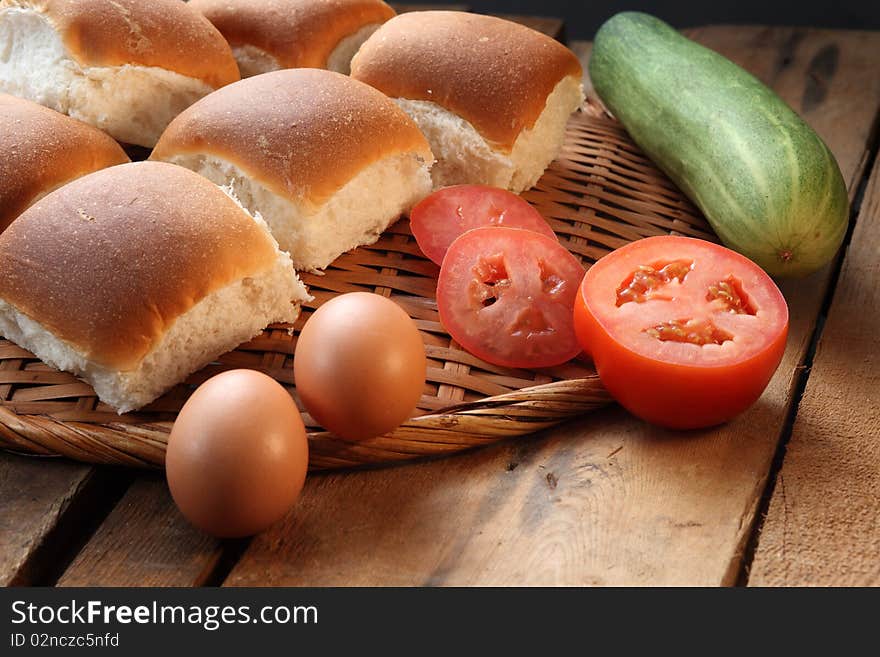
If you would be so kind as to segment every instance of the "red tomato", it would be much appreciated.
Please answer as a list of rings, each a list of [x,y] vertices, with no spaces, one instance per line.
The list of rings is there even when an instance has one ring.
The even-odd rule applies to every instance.
[[[467,231],[451,245],[443,262],[438,280],[437,301],[441,322],[451,336],[469,352],[490,363],[509,367],[532,368],[554,366],[568,361],[581,351],[574,333],[572,313],[578,285],[584,274],[583,265],[555,240],[526,230],[500,227],[488,227]]]
[[[460,185],[444,188],[428,196],[415,206],[410,213],[411,229],[422,252],[435,263],[441,264],[448,248],[457,237],[471,229],[490,226],[500,226],[525,229],[556,239],[555,234],[546,221],[529,203],[513,193],[494,187],[479,185]]]
[[[759,398],[781,361],[787,337],[788,311],[785,299],[770,277],[758,266],[741,255],[716,244],[692,238],[667,236],[642,239],[617,250],[599,260],[584,277],[575,306],[575,327],[582,346],[592,356],[604,386],[617,401],[635,415],[656,424],[673,428],[700,428],[724,422],[743,411]]]

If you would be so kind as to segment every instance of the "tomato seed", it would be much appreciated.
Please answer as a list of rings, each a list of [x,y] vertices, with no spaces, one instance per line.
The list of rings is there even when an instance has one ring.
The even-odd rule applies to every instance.
[[[694,344],[700,346],[711,344],[721,345],[725,342],[733,339],[732,335],[719,328],[709,320],[703,320],[699,321],[682,319],[662,323],[644,330],[649,336],[661,341],[669,341]]]
[[[617,291],[617,300],[616,305],[619,307],[628,302],[642,303],[656,297],[653,292],[675,280],[682,283],[693,267],[693,261],[683,260],[678,260],[665,263],[656,263],[652,266],[646,265],[640,265],[636,271],[621,284]]]
[[[559,295],[564,293],[565,284],[565,280],[557,274],[557,272],[547,263],[542,259],[538,259],[539,273],[543,292],[551,296]]]
[[[730,276],[725,279],[715,284],[710,286],[706,297],[707,301],[714,302],[718,301],[722,310],[734,314],[746,314],[754,316],[757,312],[744,291],[741,282],[733,276]]]
[[[473,279],[469,287],[471,298],[480,303],[483,308],[493,305],[500,297],[504,290],[511,285],[502,254],[496,254],[488,257],[481,257],[472,269]]]

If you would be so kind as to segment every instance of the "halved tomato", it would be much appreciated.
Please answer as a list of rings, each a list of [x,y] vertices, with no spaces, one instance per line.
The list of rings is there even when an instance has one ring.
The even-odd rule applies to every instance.
[[[573,306],[584,269],[577,259],[555,240],[532,232],[513,228],[489,227],[469,230],[452,243],[442,264],[438,281],[437,300],[441,322],[451,336],[469,352],[490,363],[509,367],[532,368],[554,366],[568,361],[581,351],[573,327]]]
[[[643,239],[623,247],[600,259],[584,276],[575,307],[575,327],[582,346],[592,356],[603,384],[617,401],[635,415],[656,424],[673,428],[698,428],[722,423],[743,411],[759,398],[778,366],[784,352],[788,326],[788,310],[784,297],[770,277],[757,265],[741,255],[716,244],[692,238],[665,236]]]
[[[445,253],[454,240],[466,231],[479,227],[498,226],[526,229],[556,239],[555,234],[541,214],[522,198],[506,190],[482,185],[458,185],[444,188],[433,193],[414,206],[410,214],[411,229],[422,252],[438,265],[442,263]]]

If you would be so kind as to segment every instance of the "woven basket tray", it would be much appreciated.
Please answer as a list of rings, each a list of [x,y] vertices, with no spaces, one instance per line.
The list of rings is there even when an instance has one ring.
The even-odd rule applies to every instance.
[[[608,403],[609,399],[589,363],[577,360],[556,368],[537,371],[515,370],[490,365],[461,350],[439,324],[435,300],[437,266],[422,256],[404,219],[389,229],[376,244],[343,255],[323,274],[302,276],[316,300],[304,310],[291,337],[287,325],[277,325],[197,373],[142,411],[121,416],[99,401],[90,387],[71,375],[50,368],[19,347],[0,337],[0,444],[10,450],[41,455],[61,455],[82,461],[146,467],[163,465],[165,445],[174,417],[196,385],[222,370],[243,367],[261,370],[285,385],[295,397],[292,363],[297,331],[317,306],[338,293],[367,290],[391,297],[410,313],[423,333],[429,360],[427,382],[419,407],[420,414],[391,434],[354,444],[324,432],[305,414],[310,433],[310,466],[313,470],[395,462],[417,457],[442,455],[545,428]],[[570,120],[564,151],[526,197],[549,220],[563,244],[588,265],[611,250],[644,236],[675,233],[713,239],[706,221],[682,195],[636,148],[618,124],[590,106]]]

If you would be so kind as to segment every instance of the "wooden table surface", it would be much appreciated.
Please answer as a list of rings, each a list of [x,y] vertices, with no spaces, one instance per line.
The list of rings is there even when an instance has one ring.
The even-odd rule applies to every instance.
[[[76,585],[830,585],[880,584],[880,171],[876,160],[880,106],[880,32],[757,27],[709,26],[688,33],[747,68],[780,93],[826,140],[839,162],[851,194],[854,227],[846,248],[832,265],[809,278],[782,284],[791,312],[790,338],[784,360],[764,396],[750,411],[721,428],[687,433],[665,431],[646,425],[614,407],[545,432],[443,460],[376,470],[310,476],[300,502],[282,522],[250,541],[219,542],[196,531],[176,511],[161,475],[0,453],[0,583]],[[561,22],[544,19],[531,24],[561,37]],[[587,62],[589,43],[569,44]]]

